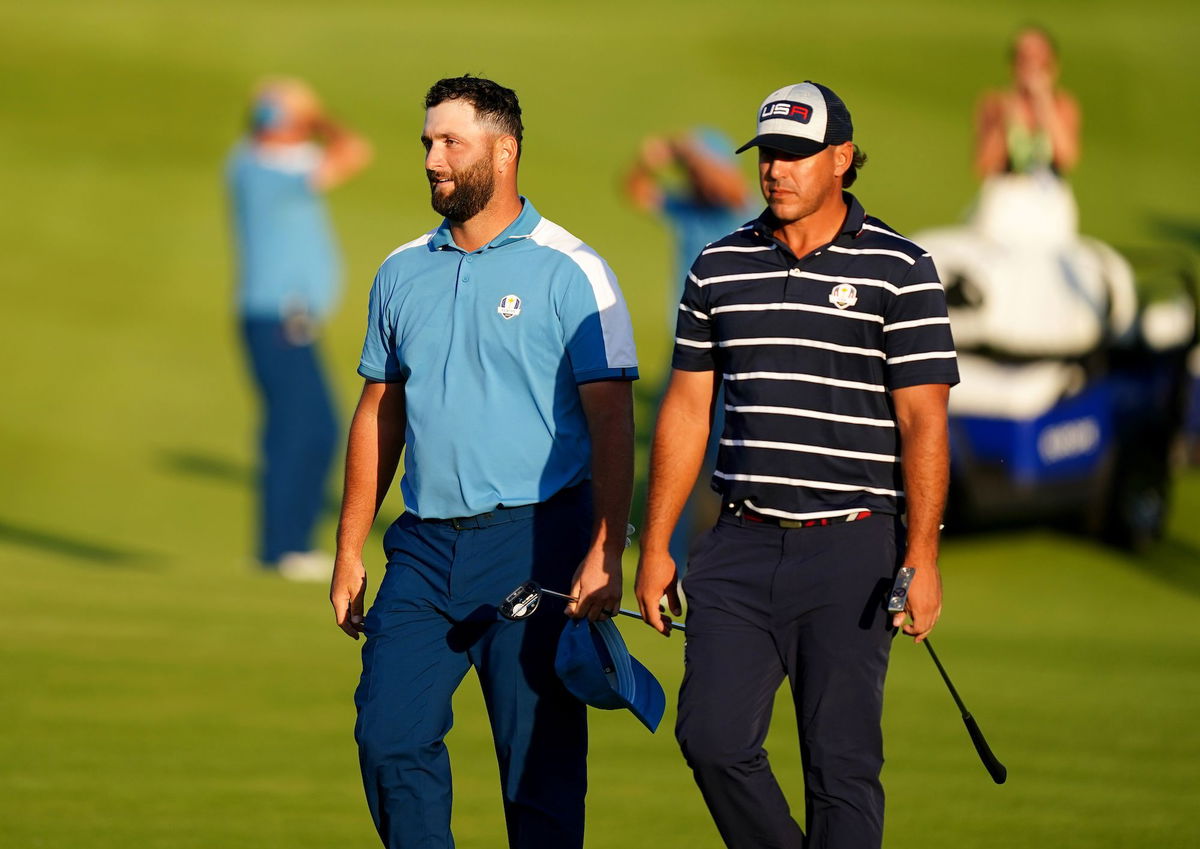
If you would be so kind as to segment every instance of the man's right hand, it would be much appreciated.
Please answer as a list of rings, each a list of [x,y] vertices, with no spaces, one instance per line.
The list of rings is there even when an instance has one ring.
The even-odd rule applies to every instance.
[[[357,640],[363,629],[364,609],[364,600],[366,588],[366,571],[360,556],[352,557],[338,556],[335,563],[330,592],[330,600],[334,610],[336,623],[347,635]]]
[[[635,584],[635,591],[640,611],[646,623],[666,636],[670,637],[672,620],[661,612],[660,604],[665,595],[671,613],[677,617],[683,615],[676,584],[677,573],[675,563],[667,551],[656,552],[643,549],[639,561]]]

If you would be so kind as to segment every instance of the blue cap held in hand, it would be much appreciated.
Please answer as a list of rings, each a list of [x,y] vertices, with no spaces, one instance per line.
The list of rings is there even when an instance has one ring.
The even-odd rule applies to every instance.
[[[665,709],[665,694],[660,684],[644,666],[630,655],[615,623],[608,619],[589,624],[587,620],[568,619],[560,636],[555,663],[556,672],[570,693],[587,705],[604,709],[628,708],[652,733],[657,729]]]

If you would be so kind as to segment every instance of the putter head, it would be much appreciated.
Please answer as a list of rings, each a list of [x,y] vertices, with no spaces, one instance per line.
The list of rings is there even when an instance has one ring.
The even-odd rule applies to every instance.
[[[540,587],[535,581],[528,581],[520,585],[508,594],[498,608],[498,612],[503,618],[514,621],[522,620],[532,615],[536,610],[540,601],[542,592]]]

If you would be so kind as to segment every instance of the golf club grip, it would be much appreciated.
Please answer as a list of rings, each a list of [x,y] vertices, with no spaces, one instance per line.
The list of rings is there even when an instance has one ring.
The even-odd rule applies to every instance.
[[[962,718],[972,741],[983,764],[996,784],[1004,784],[1007,777],[1006,767],[995,757],[975,719],[969,712],[963,712]]]

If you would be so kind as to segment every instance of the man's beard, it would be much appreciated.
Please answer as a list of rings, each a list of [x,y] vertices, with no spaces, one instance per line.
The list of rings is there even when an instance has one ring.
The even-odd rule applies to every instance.
[[[495,182],[492,171],[493,165],[492,156],[488,154],[482,156],[474,163],[459,171],[451,171],[449,177],[454,183],[454,189],[448,194],[439,194],[436,183],[431,183],[431,203],[435,211],[454,223],[462,223],[472,218],[485,208],[494,194]]]

